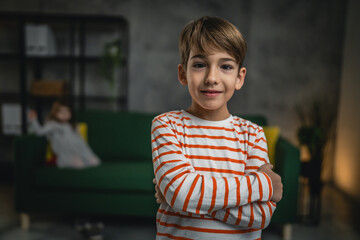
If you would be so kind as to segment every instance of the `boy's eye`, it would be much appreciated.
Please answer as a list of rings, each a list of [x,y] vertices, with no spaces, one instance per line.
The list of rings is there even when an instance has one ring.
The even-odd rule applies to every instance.
[[[220,67],[225,70],[231,70],[235,68],[233,66],[228,64],[225,64]]]
[[[193,64],[193,67],[196,68],[202,68],[206,67],[206,64],[204,63],[197,63]]]

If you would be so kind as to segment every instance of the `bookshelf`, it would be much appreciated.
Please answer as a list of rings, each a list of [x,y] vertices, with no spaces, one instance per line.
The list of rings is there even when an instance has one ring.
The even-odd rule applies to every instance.
[[[44,108],[49,107],[53,101],[59,98],[58,96],[50,96],[42,97],[32,95],[30,90],[32,81],[44,80],[59,81],[66,81],[68,90],[62,98],[68,100],[74,110],[80,110],[97,108],[93,106],[103,109],[111,105],[114,110],[124,111],[128,110],[128,63],[129,25],[126,19],[120,16],[88,15],[80,15],[37,13],[0,12],[0,62],[10,77],[1,81],[0,92],[0,104],[10,102],[16,102],[21,104],[21,134],[27,134],[27,110],[30,106],[38,111],[40,122],[43,118]],[[102,91],[98,92],[96,88],[97,81],[105,81],[99,72],[104,45],[115,40],[120,40],[121,58],[121,63],[118,67],[118,73],[115,80],[116,84],[116,96],[110,96],[106,87],[102,84]],[[51,36],[55,44],[52,51],[34,52],[29,52],[29,38],[38,38],[32,42],[43,42],[44,32],[37,32],[33,35],[29,35],[29,27],[40,26],[47,29],[51,34],[45,36]],[[11,89],[7,89],[5,85],[13,82]]]

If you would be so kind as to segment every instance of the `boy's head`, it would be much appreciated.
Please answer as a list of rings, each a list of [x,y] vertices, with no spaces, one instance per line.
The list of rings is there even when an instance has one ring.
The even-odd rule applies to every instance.
[[[180,35],[179,48],[181,60],[181,63],[185,69],[190,55],[190,51],[195,49],[199,52],[207,53],[216,50],[223,50],[236,59],[240,69],[243,63],[247,46],[244,38],[237,28],[229,22],[219,17],[210,17],[206,16],[199,19],[192,21],[185,26]]]

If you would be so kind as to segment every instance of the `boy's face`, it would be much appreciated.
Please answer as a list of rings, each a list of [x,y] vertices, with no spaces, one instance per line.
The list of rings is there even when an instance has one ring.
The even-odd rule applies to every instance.
[[[211,115],[212,120],[221,120],[227,118],[229,114],[227,107],[227,103],[231,98],[235,90],[238,90],[242,87],[246,73],[246,69],[242,67],[239,71],[239,66],[234,57],[233,57],[226,52],[221,50],[215,50],[209,53],[200,53],[197,51],[191,50],[186,69],[180,64],[178,67],[178,76],[179,80],[182,85],[187,85],[192,99],[192,104],[189,109],[189,112],[201,117],[206,117]]]

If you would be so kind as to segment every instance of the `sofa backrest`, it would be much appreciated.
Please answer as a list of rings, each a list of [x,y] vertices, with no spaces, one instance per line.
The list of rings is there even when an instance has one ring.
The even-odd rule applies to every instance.
[[[88,132],[88,143],[96,154],[100,157],[102,161],[121,160],[147,160],[152,157],[151,150],[151,136],[150,136],[152,120],[157,114],[140,113],[132,112],[93,111],[83,111],[75,113],[75,118],[77,122],[84,122],[87,124]]]
[[[158,114],[154,113],[123,112],[103,111],[98,111],[92,110],[90,111],[81,111],[75,113],[75,120],[78,122],[84,122],[87,124],[88,132],[87,132],[89,144],[95,153],[100,157],[102,161],[115,160],[147,160],[152,157],[151,154],[151,136],[150,136],[152,120]],[[266,118],[262,116],[251,115],[249,116],[244,116],[244,118],[260,125],[266,125]]]
[[[248,120],[260,126],[267,126],[267,120],[264,116],[260,115],[245,115],[233,114],[235,115],[242,118],[246,120]]]

